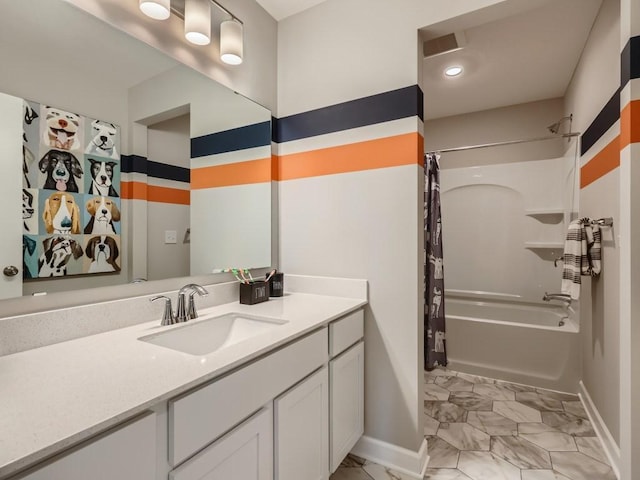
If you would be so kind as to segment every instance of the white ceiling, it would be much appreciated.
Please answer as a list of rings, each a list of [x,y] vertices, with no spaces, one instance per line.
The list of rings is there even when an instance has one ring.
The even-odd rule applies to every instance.
[[[327,0],[256,0],[275,20],[279,21],[287,17],[308,9]]]
[[[541,7],[522,13],[465,29],[467,45],[460,50],[425,59],[423,65],[423,88],[425,96],[425,120],[546,99],[563,97],[568,86],[598,11],[602,0],[554,0]],[[464,67],[464,73],[458,77],[446,78],[443,74],[445,67],[456,64]],[[423,31],[427,39],[444,34],[440,28],[434,28],[429,38],[429,29]],[[449,33],[456,30],[456,25],[449,21]]]

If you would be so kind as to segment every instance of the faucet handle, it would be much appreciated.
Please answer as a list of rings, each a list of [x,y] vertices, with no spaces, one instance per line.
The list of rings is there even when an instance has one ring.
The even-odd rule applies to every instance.
[[[151,298],[150,303],[159,299],[165,299],[165,304],[161,324],[161,326],[165,326],[175,324],[176,320],[172,310],[171,299],[168,297],[163,295],[159,295]]]

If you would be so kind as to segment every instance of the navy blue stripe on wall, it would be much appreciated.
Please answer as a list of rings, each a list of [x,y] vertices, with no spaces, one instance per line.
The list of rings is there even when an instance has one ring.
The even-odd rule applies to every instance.
[[[585,154],[609,129],[620,117],[620,89],[618,89],[589,126],[581,136],[581,155]]]
[[[629,39],[622,51],[620,57],[621,74],[620,77],[620,86],[586,130],[581,137],[581,155],[584,155],[611,127],[620,118],[621,98],[621,91],[627,84],[632,79],[640,78],[640,36],[636,36]]]
[[[195,158],[264,146],[271,145],[271,121],[264,122],[206,135],[191,139],[191,158]]]
[[[625,46],[621,54],[621,87],[623,87],[632,79],[640,78],[640,36],[630,38]]]
[[[121,173],[138,173],[145,174],[151,177],[182,182],[190,183],[190,170],[191,169],[149,160],[145,157],[137,155],[123,155],[121,158]]]
[[[350,129],[415,116],[423,120],[423,95],[421,89],[416,84],[408,87],[350,101],[277,119],[274,128],[274,141],[281,143]]]

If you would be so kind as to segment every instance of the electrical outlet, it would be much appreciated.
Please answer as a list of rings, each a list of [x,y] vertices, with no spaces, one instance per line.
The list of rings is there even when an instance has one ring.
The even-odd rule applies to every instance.
[[[177,242],[177,231],[171,230],[166,230],[165,233],[165,244],[176,244]]]

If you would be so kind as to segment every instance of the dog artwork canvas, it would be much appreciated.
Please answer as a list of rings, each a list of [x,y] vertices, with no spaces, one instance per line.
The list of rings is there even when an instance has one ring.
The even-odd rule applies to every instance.
[[[87,175],[85,175],[85,187],[88,194],[113,197],[119,197],[118,193],[120,181],[120,169],[119,162],[94,157],[86,156],[86,163]]]
[[[87,126],[87,146],[84,153],[90,156],[94,156],[116,160],[120,160],[119,151],[119,134],[118,127],[112,123],[100,120],[92,120]]]
[[[35,189],[30,189],[22,188],[22,208],[23,230],[25,234],[38,234],[38,200],[39,190]]]
[[[23,156],[22,160],[23,178],[23,188],[37,188],[38,168],[34,164],[39,157],[39,135],[40,131],[39,126],[39,117],[40,106],[36,103],[24,101],[23,106]]]
[[[77,260],[81,258],[83,254],[83,250],[80,244],[72,236],[58,235],[45,238],[42,242],[42,252],[38,260],[38,278],[67,276],[75,266],[75,273],[81,273],[81,266]]]
[[[120,211],[116,199],[110,197],[96,196],[89,199],[86,203],[85,207],[88,218],[84,231],[85,234],[114,234],[119,233]]]
[[[78,202],[73,194],[66,192],[54,192],[49,195],[41,199],[41,206],[43,226],[42,233],[68,235],[81,233],[81,216]]]
[[[80,115],[73,113],[51,106],[42,105],[40,115],[41,119],[40,123],[42,132],[42,143],[48,148],[67,150],[82,150],[83,124],[83,119]]]
[[[24,100],[22,114],[22,168],[23,280],[36,282],[41,278],[61,278],[78,275],[117,273],[121,271],[120,249],[121,221],[120,178],[120,128],[114,123],[71,112],[67,109]]]
[[[120,272],[119,249],[119,237],[108,235],[98,235],[96,236],[87,236],[88,239],[85,248],[85,272],[90,273]]]
[[[82,167],[76,156],[69,152],[60,150],[49,150],[40,160],[38,164],[39,169],[42,175],[42,181],[39,183],[42,189],[50,190],[65,191],[77,193],[80,191],[79,186],[83,182],[76,182],[76,179],[81,180],[83,173]]]
[[[29,235],[23,235],[23,245],[22,249],[23,253],[23,278],[28,279],[37,278],[38,274],[38,266],[37,243],[37,238]]]

